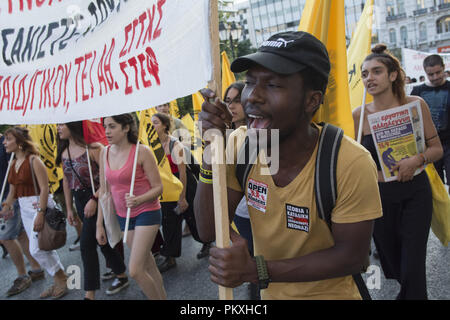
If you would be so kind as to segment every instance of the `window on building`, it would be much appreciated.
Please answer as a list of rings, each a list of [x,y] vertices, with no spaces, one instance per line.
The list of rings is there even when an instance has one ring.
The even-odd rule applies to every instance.
[[[417,0],[417,9],[424,9],[425,7],[425,0]]]
[[[404,45],[406,48],[408,37],[407,30],[406,26],[402,26],[400,29],[400,35],[401,45]]]
[[[389,40],[391,44],[396,44],[397,40],[396,37],[396,33],[395,29],[390,29],[389,32]]]
[[[427,23],[423,22],[419,24],[419,40],[421,41],[425,41],[427,38],[427,31],[426,24]]]
[[[403,0],[397,0],[397,10],[398,14],[402,14],[405,13],[405,1]]]
[[[437,32],[437,34],[450,32],[450,16],[447,16],[440,19],[436,22]]]
[[[395,15],[394,4],[394,0],[386,0],[386,5],[387,15],[389,16],[393,16]]]

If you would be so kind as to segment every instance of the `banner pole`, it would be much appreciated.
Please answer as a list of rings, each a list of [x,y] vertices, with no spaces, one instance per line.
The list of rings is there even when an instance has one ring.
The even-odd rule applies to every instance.
[[[14,158],[14,152],[12,152],[11,155],[10,161],[9,161],[6,173],[5,178],[3,182],[3,183],[0,196],[0,202],[3,201],[3,198],[6,187],[7,182],[9,173],[10,171],[11,165],[12,167],[12,162]]]
[[[132,196],[134,191],[134,187],[136,174],[137,162],[139,151],[140,141],[138,141],[136,145],[135,158],[134,157],[132,176],[130,188],[130,196]],[[124,232],[124,236],[123,243],[126,243],[128,231],[129,223],[130,218],[131,208],[127,208],[126,222]]]
[[[367,89],[364,87],[363,99],[361,107],[361,113],[360,118],[358,131],[357,140],[358,143],[361,143],[362,134],[363,130],[364,116],[365,109],[365,105],[367,93]]]
[[[226,176],[226,172],[224,150],[225,148],[224,137],[220,135],[214,135],[212,141],[212,161],[213,183],[214,205],[216,244],[217,248],[226,248],[230,246],[228,207],[227,199]],[[213,64],[213,80],[209,82],[208,87],[212,90],[216,92],[217,97],[221,98],[221,79],[219,33],[218,0],[210,0],[210,26],[211,52]],[[233,289],[224,287],[219,285],[219,300],[233,300]]]
[[[86,146],[86,151],[88,166],[90,174],[90,179],[92,191],[92,194],[95,195],[95,190],[94,183],[91,166],[89,153],[87,144]]]

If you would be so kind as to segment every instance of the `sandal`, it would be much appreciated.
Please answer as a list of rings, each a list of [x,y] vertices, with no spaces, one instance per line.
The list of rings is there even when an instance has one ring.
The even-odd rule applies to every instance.
[[[40,298],[43,299],[47,298],[53,295],[53,291],[55,286],[53,285],[51,286],[41,293]]]
[[[56,285],[53,286],[52,299],[58,299],[62,297],[67,294],[68,290],[67,286],[61,286],[63,287]]]

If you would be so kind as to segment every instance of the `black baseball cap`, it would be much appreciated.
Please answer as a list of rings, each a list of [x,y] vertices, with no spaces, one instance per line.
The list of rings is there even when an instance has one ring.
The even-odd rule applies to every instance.
[[[246,71],[255,63],[279,74],[292,74],[303,70],[309,66],[319,74],[328,79],[330,70],[330,62],[327,50],[324,44],[311,34],[301,31],[289,31],[273,35],[267,40],[262,43],[257,52],[237,58],[231,65],[231,70],[235,73]]]

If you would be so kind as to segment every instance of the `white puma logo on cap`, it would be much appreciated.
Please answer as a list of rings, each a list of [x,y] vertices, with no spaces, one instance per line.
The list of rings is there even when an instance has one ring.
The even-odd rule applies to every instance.
[[[265,46],[272,47],[281,48],[279,47],[283,46],[286,48],[289,43],[294,42],[294,40],[285,40],[282,38],[278,38],[277,40],[273,41],[264,41],[261,45],[261,47]]]
[[[284,43],[284,47],[287,47],[287,43],[288,44],[292,42],[294,42],[294,40],[291,40],[287,41],[281,38],[279,38],[275,41],[279,41]]]

